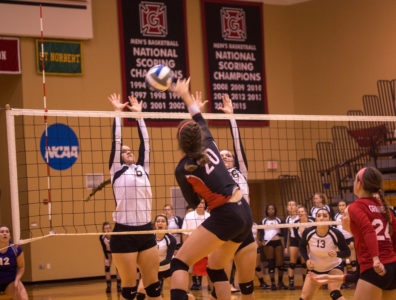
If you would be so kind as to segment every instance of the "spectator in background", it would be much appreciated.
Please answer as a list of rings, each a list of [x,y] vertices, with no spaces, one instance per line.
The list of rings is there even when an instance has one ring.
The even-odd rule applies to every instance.
[[[105,235],[100,235],[99,239],[101,244],[104,255],[104,261],[105,277],[107,286],[106,291],[106,293],[111,293],[111,270],[110,272],[112,261],[112,254],[110,248],[110,237],[112,236],[108,235],[104,234]],[[111,226],[109,222],[104,222],[102,225],[102,232],[109,233],[113,230],[112,229]],[[117,287],[117,291],[121,293],[121,280],[117,270],[116,268]]]
[[[168,224],[167,228],[170,229],[181,229],[183,224],[183,218],[174,215],[174,209],[172,205],[170,204],[165,204],[163,208],[163,212],[167,218],[168,222]],[[182,234],[180,233],[173,233],[175,234],[171,234],[175,237],[176,241],[176,249],[180,248],[182,244]]]

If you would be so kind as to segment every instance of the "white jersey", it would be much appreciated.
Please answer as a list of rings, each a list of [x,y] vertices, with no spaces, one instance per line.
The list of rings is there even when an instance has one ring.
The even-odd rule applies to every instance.
[[[319,210],[322,209],[326,209],[330,214],[331,212],[330,207],[327,205],[323,205],[325,206],[319,207],[313,206],[310,211],[310,215],[315,219],[316,219],[316,215]]]
[[[203,220],[205,220],[210,217],[210,214],[206,211],[201,215],[196,212],[196,210],[193,211],[186,214],[184,219],[182,229],[195,229],[205,221]],[[193,232],[185,232],[183,234],[189,235]]]
[[[330,226],[328,232],[325,236],[320,236],[317,232],[317,227],[309,227],[304,232],[300,244],[300,250],[303,257],[310,260],[314,264],[313,270],[319,272],[327,272],[342,264],[342,258],[348,257],[350,255],[350,251],[341,232]],[[337,252],[337,257],[331,257],[328,253],[333,250]],[[309,253],[307,256],[307,248],[309,248]]]
[[[266,244],[272,240],[273,241],[282,239],[281,238],[281,229],[279,228],[273,228],[271,229],[264,229],[264,235],[263,240],[265,241],[265,245]],[[277,216],[275,219],[271,219],[265,218],[262,220],[262,225],[272,225],[281,224],[282,222]]]
[[[164,271],[170,269],[170,262],[176,247],[176,242],[173,236],[167,233],[164,236],[161,240],[157,240],[157,244],[159,256],[160,265],[159,268],[159,272]]]
[[[249,189],[247,180],[248,174],[247,161],[244,152],[237,125],[236,120],[231,119],[230,121],[231,131],[233,139],[233,144],[235,156],[235,167],[228,169],[228,171],[233,179],[238,185],[243,196],[248,203],[250,203],[249,194]]]
[[[180,229],[182,225],[182,219],[176,216],[172,216],[174,217],[168,219],[168,224],[167,229]],[[180,244],[181,242],[181,234],[179,233],[173,233],[171,234],[175,237],[177,244]],[[179,224],[180,222],[180,226]]]
[[[115,118],[114,124],[113,143],[112,151],[110,159],[110,168],[111,178],[116,205],[116,210],[113,214],[113,220],[120,224],[131,226],[140,226],[151,222],[152,195],[151,186],[148,178],[149,170],[149,142],[147,129],[144,120],[138,120],[138,130],[140,131],[141,143],[139,150],[139,157],[136,164],[127,165],[121,161],[121,122],[120,118]]]
[[[338,225],[337,224],[337,229],[344,235],[345,239],[348,239],[353,238],[352,234],[349,232],[343,229],[342,224]],[[342,214],[338,213],[334,216],[334,220],[337,221],[341,221]]]
[[[292,224],[298,222],[299,218],[298,215],[297,215],[293,217],[292,217],[289,215],[288,215],[285,220],[285,223],[288,224]],[[290,238],[296,238],[295,235],[293,228],[294,227],[290,227],[289,229],[288,227],[288,233]]]

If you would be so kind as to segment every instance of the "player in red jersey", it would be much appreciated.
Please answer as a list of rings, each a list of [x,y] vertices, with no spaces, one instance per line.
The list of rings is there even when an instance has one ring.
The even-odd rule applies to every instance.
[[[383,299],[396,299],[396,233],[396,219],[390,212],[385,200],[382,188],[383,184],[383,179],[381,173],[375,168],[368,167],[360,170],[357,174],[354,184],[354,192],[359,198],[347,208],[347,214],[342,218],[343,228],[351,232],[354,236],[358,261],[360,265],[360,276],[355,292],[354,299],[364,300]],[[336,278],[326,278],[333,281]]]

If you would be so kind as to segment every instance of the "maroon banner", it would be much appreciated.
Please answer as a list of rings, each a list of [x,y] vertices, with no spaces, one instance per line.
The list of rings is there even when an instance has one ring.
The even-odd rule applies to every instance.
[[[20,60],[19,39],[17,38],[10,38],[0,37],[0,74],[20,74],[21,72]]]
[[[262,3],[221,0],[201,0],[205,52],[207,87],[209,102],[208,111],[216,113],[222,105],[222,96],[227,93],[232,100],[235,114],[268,114],[265,75],[262,5]],[[269,122],[255,121],[241,121],[237,124],[249,126],[265,126]],[[218,121],[214,121],[210,123],[224,124]]]

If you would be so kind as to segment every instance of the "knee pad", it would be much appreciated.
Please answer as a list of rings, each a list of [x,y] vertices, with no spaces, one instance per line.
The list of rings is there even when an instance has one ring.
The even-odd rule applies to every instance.
[[[136,297],[137,291],[137,286],[133,286],[135,287],[122,287],[122,291],[121,293],[124,298],[128,300],[132,300]]]
[[[350,264],[352,267],[356,267],[357,265],[357,261],[355,260],[353,261],[351,261]]]
[[[333,300],[336,300],[342,297],[342,292],[341,294],[340,290],[334,290],[332,291],[331,291],[330,295]]]
[[[189,266],[182,261],[176,258],[173,258],[171,261],[170,265],[171,269],[171,275],[172,273],[178,270],[182,270],[188,272],[189,268]]]
[[[187,292],[183,290],[179,289],[171,289],[170,292],[171,299],[180,300],[186,300],[188,299]]]
[[[302,268],[306,269],[307,267],[306,263],[303,263],[302,266]]]
[[[285,266],[277,266],[275,267],[279,270],[277,271],[285,271],[287,270],[283,267]]]
[[[146,296],[145,294],[141,293],[137,293],[136,298],[138,300],[144,300]]]
[[[211,295],[212,297],[216,299],[217,299],[217,295],[216,294],[214,286],[211,293]]]
[[[110,272],[110,266],[105,266],[105,272]]]
[[[159,297],[161,294],[161,285],[160,281],[157,281],[146,287],[145,288],[146,293],[148,297],[153,297],[151,298]]]
[[[296,268],[296,264],[294,263],[290,263],[289,266],[289,268],[294,270]]]
[[[261,272],[262,268],[261,270],[261,267],[256,267],[255,270],[257,272]]]
[[[213,283],[223,281],[228,281],[228,278],[224,270],[225,269],[211,269],[207,267],[207,273],[210,279]]]
[[[244,283],[239,283],[239,286],[242,294],[245,295],[249,295],[253,293],[254,289],[254,282],[252,279],[252,281]]]

